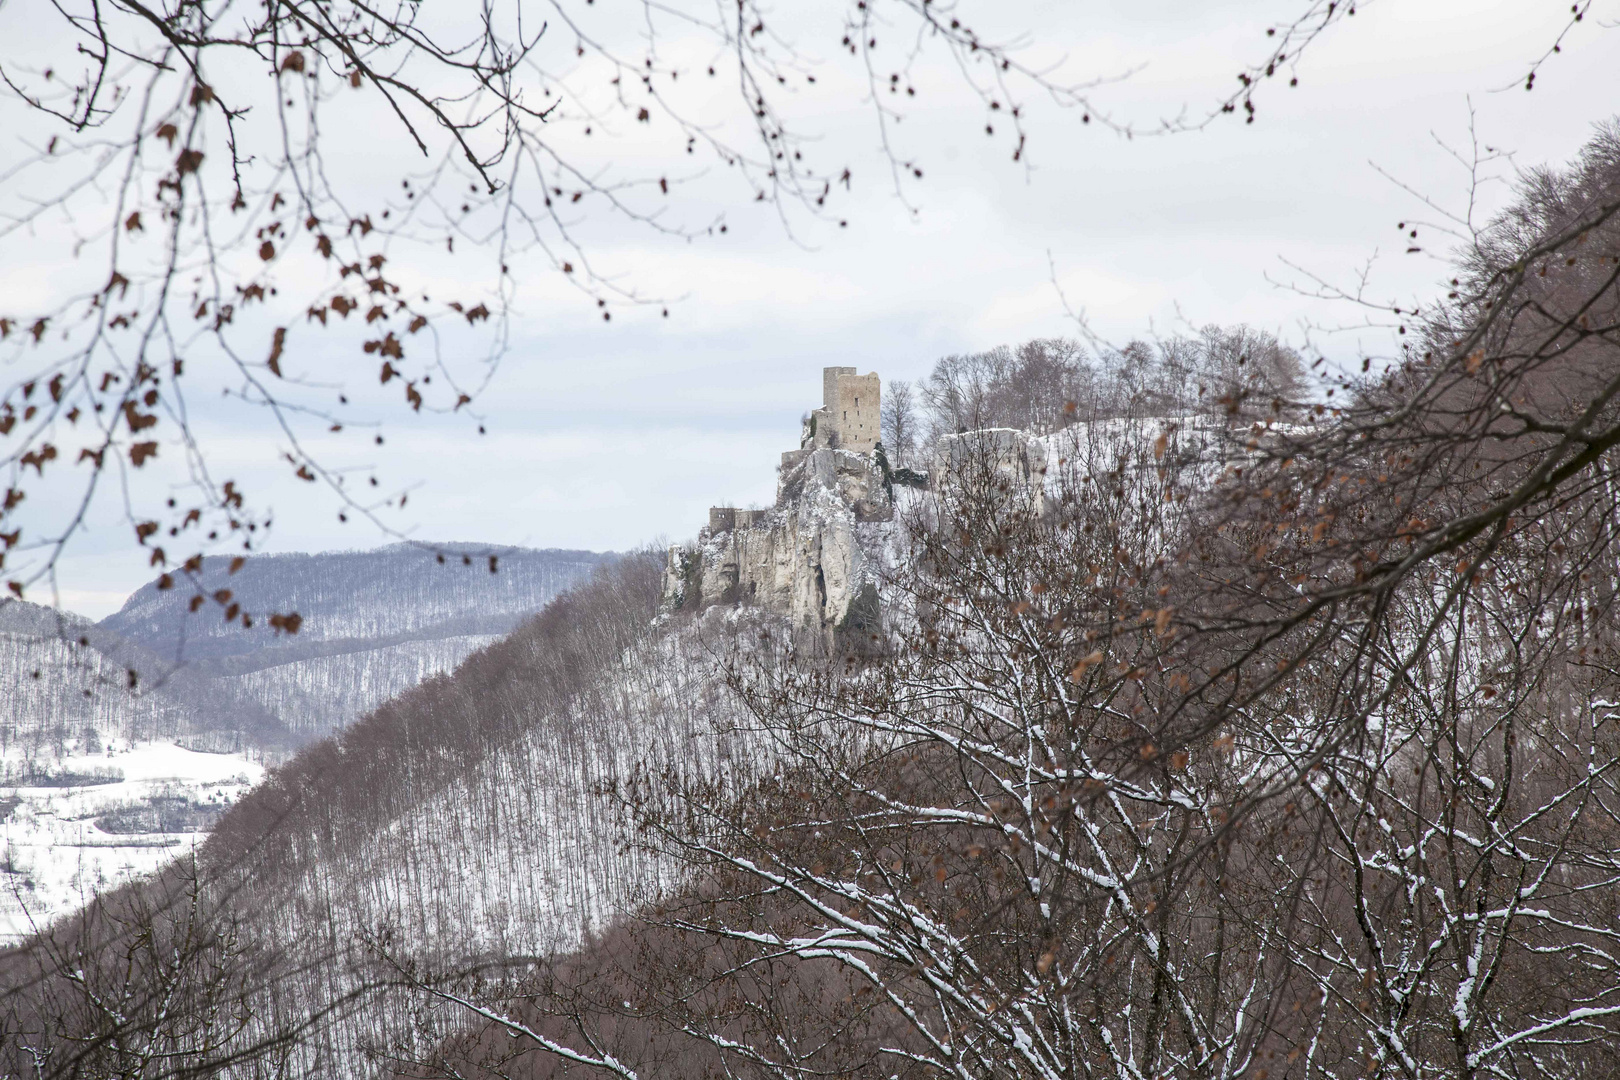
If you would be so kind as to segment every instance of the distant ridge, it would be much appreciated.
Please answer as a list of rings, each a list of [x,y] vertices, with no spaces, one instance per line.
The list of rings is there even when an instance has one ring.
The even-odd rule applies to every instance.
[[[466,656],[503,635],[617,556],[580,550],[537,549],[462,543],[428,547],[402,543],[367,551],[252,556],[232,575],[229,557],[206,558],[194,583],[177,579],[171,589],[159,590],[155,580],[135,592],[120,610],[97,625],[101,632],[115,634],[211,687],[261,708],[287,731],[291,746],[341,730],[380,704],[429,677],[453,670]],[[194,613],[189,606],[199,590],[211,597],[224,590],[256,619],[251,629],[224,619],[219,604],[211,600]],[[302,621],[297,635],[279,633],[267,624],[270,613],[298,612]]]
[[[179,577],[167,591],[150,581],[101,623],[20,601],[0,605],[0,687],[12,688],[0,703],[0,745],[48,746],[92,729],[102,738],[163,739],[201,748],[257,748],[277,755],[344,728],[378,705],[433,675],[450,672],[472,652],[492,642],[619,556],[585,551],[449,543],[430,550],[408,543],[367,551],[252,556],[232,576],[229,557],[206,558],[195,587]],[[198,588],[210,595],[229,588],[232,600],[256,616],[253,628],[226,622],[217,602],[189,611]],[[298,635],[279,634],[268,625],[267,615],[291,610],[303,617]]]
[[[98,739],[168,739],[200,747],[250,745],[278,748],[297,741],[271,710],[232,686],[168,661],[145,647],[79,616],[14,599],[0,606],[0,689],[0,752],[21,746],[31,756],[66,738],[94,731]]]
[[[348,641],[359,647],[473,634],[502,634],[613,556],[581,550],[533,549],[461,543],[426,548],[406,543],[368,551],[253,556],[232,576],[227,556],[206,558],[196,582],[206,594],[229,588],[233,601],[257,617],[251,630],[222,620],[218,606],[210,603],[193,615],[188,607],[195,592],[181,579],[172,590],[159,591],[155,580],[135,592],[120,610],[98,624],[162,655],[193,662],[252,654],[269,647],[288,660],[331,653],[309,648],[312,642]],[[266,614],[296,610],[303,620],[296,639],[279,634],[266,623]]]

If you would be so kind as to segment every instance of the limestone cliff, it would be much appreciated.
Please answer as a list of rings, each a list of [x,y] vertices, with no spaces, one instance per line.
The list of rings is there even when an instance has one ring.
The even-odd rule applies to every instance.
[[[795,628],[833,641],[837,636],[875,631],[880,617],[879,574],[894,515],[894,483],[921,486],[918,474],[890,476],[879,444],[861,445],[860,411],[877,404],[876,376],[855,377],[851,368],[827,368],[827,405],[807,419],[801,449],[782,454],[775,505],[769,509],[712,508],[709,523],[694,543],[670,548],[664,576],[663,611],[700,611],[721,604],[749,604],[787,617]],[[1033,499],[1038,514],[1044,497],[1049,448],[1044,440],[1013,429],[988,429],[940,437],[926,486],[945,499],[961,481],[972,479],[1021,499]],[[850,432],[833,432],[857,449],[827,444],[829,416],[842,420],[851,415]]]
[[[1010,495],[1031,500],[1036,513],[1043,512],[1050,451],[1046,440],[1021,430],[1008,428],[990,428],[941,436],[936,443],[929,472],[929,487],[936,492],[944,492],[965,481],[988,490],[1000,489]]]
[[[796,628],[828,636],[875,627],[878,618],[877,561],[883,541],[881,524],[893,518],[893,505],[880,468],[872,454],[829,448],[808,448],[782,455],[776,505],[768,510],[714,509],[696,544],[671,547],[665,573],[664,610],[702,610],[714,604],[745,602],[787,616]]]

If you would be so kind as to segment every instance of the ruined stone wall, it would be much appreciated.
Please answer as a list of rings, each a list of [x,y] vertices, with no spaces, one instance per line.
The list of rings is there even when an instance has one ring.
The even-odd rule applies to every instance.
[[[838,376],[831,395],[823,406],[833,416],[837,448],[863,453],[870,453],[880,439],[880,414],[881,380],[876,374],[854,375],[852,368],[850,373]]]
[[[712,507],[709,512],[708,530],[710,534],[717,534],[740,526],[747,527],[763,519],[770,513],[766,510],[750,509],[739,509],[731,507]]]
[[[715,604],[749,603],[788,617],[797,628],[835,638],[839,633],[877,628],[877,539],[869,527],[893,518],[892,491],[873,451],[880,438],[881,381],[876,374],[858,375],[852,366],[823,369],[823,406],[811,413],[804,426],[800,449],[782,454],[775,507],[769,510],[742,510],[732,507],[711,507],[708,525],[695,544],[671,547],[665,571],[663,609],[700,611]]]
[[[858,375],[854,367],[826,367],[823,373],[823,405],[811,413],[807,421],[802,444],[807,449],[835,448],[870,454],[881,437],[881,378],[874,373]]]
[[[837,400],[839,379],[856,376],[858,370],[854,367],[840,366],[829,366],[823,368],[823,396],[822,403],[824,408],[831,408]]]
[[[699,611],[716,604],[748,603],[788,617],[797,628],[829,636],[877,623],[881,537],[870,527],[893,518],[892,494],[873,455],[840,449],[811,447],[782,455],[775,508],[765,510],[714,509],[696,544],[672,547],[665,573],[665,609]],[[1045,440],[1015,429],[988,429],[941,437],[936,447],[928,484],[935,497],[949,498],[958,484],[968,479],[977,485],[987,482],[1040,513],[1044,503],[1049,450]]]

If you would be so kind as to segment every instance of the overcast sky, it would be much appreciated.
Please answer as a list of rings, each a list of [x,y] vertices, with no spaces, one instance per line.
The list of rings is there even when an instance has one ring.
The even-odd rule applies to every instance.
[[[1307,53],[1296,90],[1279,86],[1262,98],[1259,119],[1166,138],[1121,139],[1062,111],[1032,107],[1030,166],[1014,165],[963,96],[945,93],[907,121],[908,146],[926,169],[910,214],[877,167],[875,130],[859,104],[811,118],[864,155],[844,228],[810,228],[795,241],[769,213],[734,212],[726,240],[689,244],[624,230],[603,234],[601,260],[648,291],[677,296],[669,312],[624,310],[610,323],[545,275],[521,282],[512,347],[482,407],[488,434],[479,439],[467,422],[389,413],[390,480],[420,483],[397,522],[418,538],[612,550],[692,535],[712,503],[769,503],[778,453],[797,445],[799,416],[818,403],[823,365],[844,364],[892,378],[918,379],[941,355],[1074,331],[1063,297],[1111,341],[1217,323],[1250,322],[1343,360],[1390,347],[1382,331],[1353,328],[1359,313],[1290,291],[1303,269],[1349,285],[1366,268],[1378,300],[1425,299],[1446,273],[1443,237],[1425,232],[1422,255],[1407,255],[1396,222],[1433,215],[1384,173],[1452,208],[1467,207],[1470,175],[1440,144],[1470,154],[1470,122],[1481,143],[1514,153],[1490,175],[1568,160],[1614,107],[1620,34],[1599,24],[1620,12],[1596,10],[1525,93],[1523,71],[1556,37],[1568,5],[1497,0],[1376,0]],[[1133,3],[1003,5],[1031,29],[1034,46],[1100,72],[1138,70],[1106,96],[1122,110],[1148,119],[1184,104],[1202,110],[1261,49],[1266,21],[1294,8],[1286,3]],[[214,453],[276,508],[271,551],[373,547],[388,540],[366,524],[338,524],[335,505],[312,496],[265,452],[266,431],[214,429]],[[151,575],[110,505],[102,507],[60,566],[63,606],[99,618]],[[13,251],[0,266],[15,287],[28,263]],[[1482,209],[1501,203],[1506,182],[1484,187]]]

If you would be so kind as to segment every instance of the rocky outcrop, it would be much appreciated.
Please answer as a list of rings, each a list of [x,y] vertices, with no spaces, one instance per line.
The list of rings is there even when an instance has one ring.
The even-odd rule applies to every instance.
[[[850,508],[858,522],[887,521],[892,518],[893,509],[891,496],[874,454],[835,449],[813,449],[784,453],[778,475],[777,508],[798,504],[808,495],[813,498],[818,491],[831,491]]]
[[[787,617],[796,629],[823,635],[830,643],[843,635],[861,636],[877,627],[879,617],[878,572],[886,531],[883,525],[894,517],[892,477],[883,467],[881,446],[868,453],[812,445],[781,455],[776,505],[769,509],[714,508],[696,543],[670,548],[664,576],[664,611],[701,611],[718,604],[749,604]],[[1046,441],[1016,429],[986,429],[939,438],[926,486],[944,499],[964,481],[987,485],[1042,513],[1049,453]]]
[[[948,493],[953,487],[967,480],[987,490],[1003,489],[1011,496],[1031,499],[1035,513],[1041,513],[1044,502],[1049,453],[1046,441],[1021,430],[1009,428],[990,428],[939,437],[930,469],[929,487],[936,492]]]
[[[664,609],[700,611],[715,604],[746,603],[786,616],[796,628],[828,637],[875,628],[878,615],[876,560],[881,539],[870,526],[893,519],[893,505],[881,471],[872,454],[820,447],[783,454],[776,506],[766,511],[717,508],[695,544],[671,547],[665,572]]]

